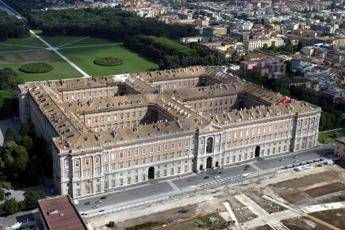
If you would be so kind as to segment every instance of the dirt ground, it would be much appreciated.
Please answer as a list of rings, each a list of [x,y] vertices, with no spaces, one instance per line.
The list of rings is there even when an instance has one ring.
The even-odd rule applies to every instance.
[[[311,214],[311,215],[320,219],[341,229],[345,229],[345,209],[337,209],[335,210],[331,210],[314,213]]]
[[[252,190],[247,191],[249,192],[245,192],[246,195],[253,200],[260,206],[269,213],[271,214],[272,213],[279,212],[287,209],[270,201],[262,197],[264,193],[256,189],[254,189]]]
[[[287,220],[282,221],[283,224],[288,228],[292,230],[329,230],[329,229],[308,219],[303,217],[299,217],[301,218],[295,218]]]
[[[198,204],[172,209],[156,214],[149,215],[120,223],[116,223],[117,229],[155,229],[182,230],[186,229],[190,230],[199,229],[224,229],[228,224],[217,213],[226,210],[222,202],[228,201],[236,217],[240,223],[244,223],[258,217],[233,196],[244,193],[270,214],[285,210],[286,209],[262,197],[264,195],[281,197],[292,204],[302,207],[309,205],[331,202],[345,201],[345,170],[335,166],[324,168],[326,169],[290,174],[286,174],[274,178],[270,178],[246,186],[226,188],[215,195],[213,199]],[[290,229],[297,230],[323,230],[327,228],[306,218],[301,217],[281,221]],[[342,229],[345,229],[345,209],[335,210],[322,212],[311,214],[321,219]],[[254,228],[255,230],[271,230],[271,226],[266,225]],[[217,220],[210,224],[209,215],[214,216],[211,222]]]
[[[272,230],[272,228],[271,227],[267,225],[262,225],[264,226],[257,227],[254,229],[252,230]]]
[[[269,185],[275,193],[278,194],[287,201],[295,205],[310,205],[318,203],[326,199],[330,202],[334,202],[339,201],[344,198],[345,200],[345,181],[342,172],[338,169],[333,171],[331,167],[330,170],[320,173],[313,174],[297,178],[286,180],[275,184]],[[338,195],[338,199],[334,198]],[[342,196],[342,191],[344,193]]]
[[[304,191],[305,192],[310,196],[314,198],[317,197],[318,197],[332,193],[338,192],[344,190],[345,190],[345,186],[344,184],[339,182],[335,182],[327,185],[314,188]]]

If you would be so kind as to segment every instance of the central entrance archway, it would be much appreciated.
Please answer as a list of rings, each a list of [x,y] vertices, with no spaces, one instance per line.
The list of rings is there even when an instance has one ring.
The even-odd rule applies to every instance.
[[[255,157],[257,157],[255,158],[260,157],[260,146],[256,146],[255,151]]]
[[[148,179],[154,179],[154,175],[155,171],[154,173],[154,167],[150,167],[148,170]]]
[[[207,164],[206,168],[212,168],[212,157],[208,157],[207,159],[207,163],[206,166]]]

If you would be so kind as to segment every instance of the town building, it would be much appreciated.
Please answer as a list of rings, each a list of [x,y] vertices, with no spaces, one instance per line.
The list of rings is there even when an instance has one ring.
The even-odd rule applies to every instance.
[[[307,150],[316,146],[321,109],[304,101],[286,100],[284,96],[233,76],[220,67],[195,67],[100,77],[96,77],[28,83],[19,86],[19,102],[20,118],[22,122],[32,122],[37,134],[48,140],[53,158],[53,169],[55,185],[59,193],[68,194],[74,198],[86,197],[113,191],[118,188],[153,180],[202,172],[214,168],[222,168],[246,162],[254,159]]]
[[[251,39],[246,42],[246,45],[247,49],[251,51],[257,49],[268,48],[272,46],[279,47],[283,46],[285,44],[283,39],[278,37],[277,38],[263,39]]]
[[[61,196],[46,198],[38,201],[38,208],[42,226],[38,229],[51,230],[88,230],[87,226],[79,214],[76,208],[73,203],[73,200],[67,195],[63,195],[65,196]]]

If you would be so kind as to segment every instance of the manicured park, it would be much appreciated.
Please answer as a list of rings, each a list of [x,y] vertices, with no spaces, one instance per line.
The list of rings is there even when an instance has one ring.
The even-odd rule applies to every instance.
[[[121,43],[116,43],[111,40],[86,37],[55,36],[57,37],[42,37],[53,46],[58,48],[60,52],[73,62],[83,70],[90,75],[99,76],[124,73],[145,71],[158,68],[156,64],[134,53],[123,47]],[[52,51],[46,49],[46,46],[40,41],[33,37],[21,39],[10,39],[4,42],[0,42],[0,68],[4,68],[8,67],[13,69],[24,81],[28,82],[32,81],[49,80],[71,78],[80,77],[82,75]],[[21,71],[19,70],[24,64],[35,63],[47,64],[53,68],[49,71],[42,71],[45,73],[29,73],[29,71]],[[93,62],[97,59],[103,59],[106,57],[110,57],[122,61],[116,65],[98,65]]]

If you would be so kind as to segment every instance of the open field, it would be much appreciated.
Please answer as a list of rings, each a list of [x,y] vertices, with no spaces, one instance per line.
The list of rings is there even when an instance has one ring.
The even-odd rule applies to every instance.
[[[327,132],[325,132],[319,133],[319,135],[318,139],[320,143],[326,144],[330,144],[335,143],[335,139],[339,137],[344,137],[345,135],[345,129],[342,129],[342,130]]]
[[[68,58],[88,74],[96,76],[100,76],[123,73],[144,71],[158,68],[157,65],[124,48],[120,43],[115,43],[109,40],[86,37],[77,37],[57,36],[55,37],[44,37],[51,45],[58,48],[60,52]],[[26,82],[33,81],[62,79],[79,77],[82,75],[78,72],[53,52],[46,49],[45,45],[37,39],[32,37],[21,39],[10,39],[5,42],[0,42],[0,68],[11,68]],[[51,72],[39,74],[30,74],[24,73],[18,70],[21,65],[34,62],[44,62],[50,65],[54,68]],[[119,66],[98,66],[93,63],[94,59],[100,57],[104,57],[109,56],[120,58],[124,63]]]

